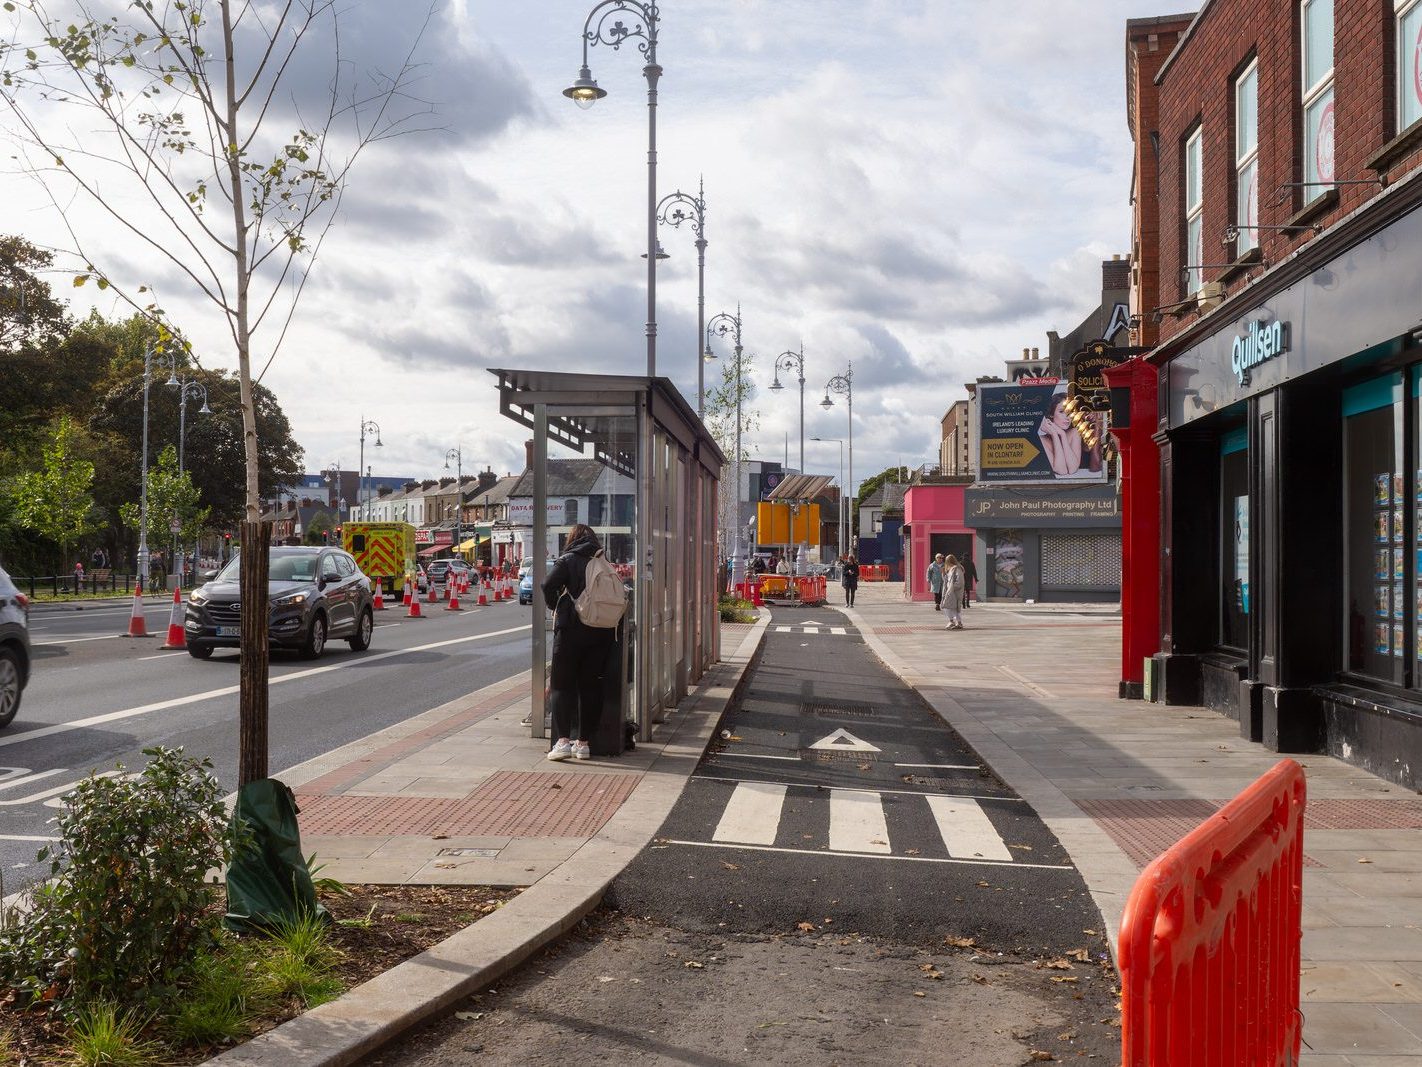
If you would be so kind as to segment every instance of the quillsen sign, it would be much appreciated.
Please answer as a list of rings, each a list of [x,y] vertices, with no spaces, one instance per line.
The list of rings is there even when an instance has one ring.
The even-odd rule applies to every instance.
[[[1248,380],[1251,369],[1289,350],[1289,324],[1276,320],[1271,323],[1263,320],[1250,322],[1246,334],[1234,338],[1231,353],[1231,368],[1239,384],[1244,385]]]

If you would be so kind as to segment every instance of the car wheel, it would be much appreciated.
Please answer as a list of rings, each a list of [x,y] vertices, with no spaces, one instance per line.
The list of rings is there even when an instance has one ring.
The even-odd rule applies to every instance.
[[[14,718],[19,708],[23,689],[22,680],[23,676],[19,656],[13,649],[3,648],[0,652],[0,727],[7,726]]]
[[[302,652],[305,657],[311,659],[319,658],[324,650],[327,636],[327,624],[324,614],[317,613],[313,618],[305,641],[302,648]]]
[[[213,655],[213,649],[211,646],[201,645],[197,645],[190,643],[187,646],[187,650],[190,656],[199,660],[207,660]]]
[[[356,652],[362,652],[369,648],[373,632],[373,615],[371,609],[365,609],[360,615],[355,634],[347,640],[351,649]]]

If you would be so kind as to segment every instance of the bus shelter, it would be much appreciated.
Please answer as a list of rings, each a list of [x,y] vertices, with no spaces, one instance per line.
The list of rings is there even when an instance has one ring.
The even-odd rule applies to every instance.
[[[649,740],[653,726],[675,707],[720,655],[715,569],[717,495],[723,456],[694,410],[669,380],[662,378],[496,369],[501,414],[532,431],[532,562],[535,601],[532,616],[532,736],[545,737],[545,700],[552,616],[541,609],[541,585],[575,523],[591,525],[629,589],[629,607],[620,630],[614,659],[605,673],[605,702],[601,726],[592,746],[601,755],[623,750],[623,722],[636,722],[639,739]],[[578,495],[562,500],[556,490],[558,456],[596,461],[601,467]]]

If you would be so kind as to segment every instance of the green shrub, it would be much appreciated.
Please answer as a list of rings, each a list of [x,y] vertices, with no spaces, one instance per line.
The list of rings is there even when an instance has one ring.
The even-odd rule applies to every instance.
[[[60,843],[39,851],[38,859],[50,862],[51,880],[32,891],[30,912],[0,931],[0,982],[74,1013],[76,1005],[112,1004],[118,1010],[135,1007],[151,1011],[171,994],[217,935],[217,917],[208,909],[214,890],[203,881],[207,872],[230,859],[234,843],[220,788],[208,761],[188,758],[179,750],[145,749],[150,762],[137,774],[91,775],[66,797],[68,806],[56,820]]]
[[[101,1000],[84,1005],[77,1013],[69,1033],[70,1050],[73,1061],[80,1067],[147,1067],[161,1062],[162,1047],[159,1043],[143,1036],[149,1022],[133,1009],[121,1009],[111,1002]]]
[[[722,622],[735,623],[754,623],[758,616],[752,602],[724,594],[719,600],[720,618]]]

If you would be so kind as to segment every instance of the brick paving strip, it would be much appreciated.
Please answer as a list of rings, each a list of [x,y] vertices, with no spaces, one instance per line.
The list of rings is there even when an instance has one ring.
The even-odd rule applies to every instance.
[[[210,1061],[224,1066],[334,1067],[351,1063],[494,981],[573,927],[600,902],[609,884],[647,844],[675,803],[729,706],[764,635],[769,613],[753,626],[722,627],[723,658],[658,729],[653,740],[616,759],[557,763],[546,761],[546,743],[531,738],[521,720],[531,709],[528,672],[491,686],[278,775],[298,794],[303,849],[324,864],[323,874],[351,883],[486,884],[528,886],[505,906],[429,950],[342,996]]]
[[[899,587],[861,587],[855,609],[843,610],[877,655],[967,740],[990,767],[1032,805],[1065,847],[1090,887],[1114,945],[1125,899],[1144,865],[1281,758],[1240,738],[1237,722],[1209,709],[1119,700],[1119,619],[1087,627],[1050,621],[1026,644],[1020,629],[1024,614],[1016,604],[976,604],[964,614],[966,631],[950,633],[915,620],[934,618],[931,605],[907,604]],[[1422,812],[1422,801],[1409,791],[1327,755],[1296,756],[1306,769],[1307,786],[1301,995],[1305,1020],[1301,1067],[1422,1067]]]

